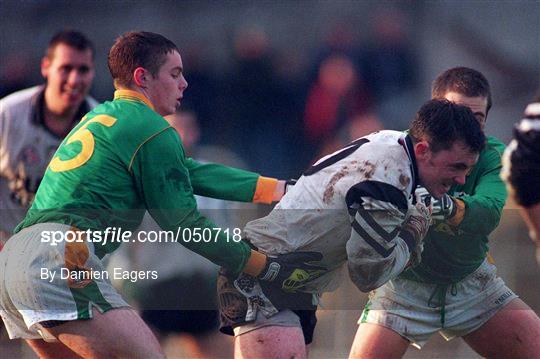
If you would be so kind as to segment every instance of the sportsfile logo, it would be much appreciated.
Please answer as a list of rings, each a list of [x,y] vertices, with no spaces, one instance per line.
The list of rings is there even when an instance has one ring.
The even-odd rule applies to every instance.
[[[41,236],[41,242],[48,243],[52,246],[56,246],[62,242],[71,243],[76,243],[91,242],[95,244],[100,244],[104,246],[110,243],[133,243],[137,242],[162,243],[190,242],[197,243],[201,242],[206,243],[216,242],[220,239],[229,242],[240,242],[242,238],[240,228],[224,229],[216,227],[214,228],[196,228],[180,227],[175,231],[139,231],[135,234],[131,231],[115,227],[108,227],[103,231],[89,229],[84,231],[80,230],[54,231],[42,231]]]

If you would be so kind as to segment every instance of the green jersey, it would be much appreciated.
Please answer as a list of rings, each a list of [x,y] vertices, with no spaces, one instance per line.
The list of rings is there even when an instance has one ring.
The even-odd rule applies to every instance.
[[[408,279],[424,282],[440,284],[450,284],[461,280],[478,268],[485,258],[488,250],[488,235],[498,226],[507,195],[505,186],[499,175],[501,168],[501,156],[506,146],[494,137],[487,137],[486,147],[480,154],[478,162],[467,177],[464,185],[454,185],[448,193],[465,202],[465,210],[463,219],[458,226],[453,226],[446,222],[436,222],[430,229],[424,241],[424,249],[422,253],[422,259],[419,265],[404,272],[401,276]]]
[[[249,201],[263,201],[268,198],[270,180],[253,173],[215,164],[201,164],[185,156],[179,136],[163,117],[154,111],[150,102],[142,95],[133,91],[122,90],[115,93],[114,101],[104,103],[86,115],[61,144],[46,171],[32,206],[15,232],[37,223],[52,222],[68,224],[82,230],[102,231],[109,226],[131,231],[138,226],[146,209],[164,230],[176,231],[180,228],[214,230],[217,226],[201,215],[197,209],[194,193],[228,200]],[[246,243],[233,241],[222,233],[217,234],[210,243],[179,240],[182,245],[235,273],[240,273],[250,255],[250,248]],[[95,253],[100,257],[113,251],[121,244],[118,240],[95,245]]]

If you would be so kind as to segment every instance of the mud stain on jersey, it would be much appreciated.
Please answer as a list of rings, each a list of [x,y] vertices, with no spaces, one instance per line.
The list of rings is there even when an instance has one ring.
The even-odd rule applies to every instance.
[[[376,167],[374,164],[367,160],[366,161],[362,161],[361,166],[359,169],[359,172],[364,175],[365,179],[368,180],[372,178],[375,171]]]
[[[330,203],[335,193],[335,186],[337,182],[349,173],[349,168],[348,166],[344,166],[340,171],[333,175],[325,189],[323,196],[323,202],[327,204]]]
[[[409,184],[411,180],[409,177],[403,174],[400,174],[399,179],[400,184],[404,187],[407,187]]]

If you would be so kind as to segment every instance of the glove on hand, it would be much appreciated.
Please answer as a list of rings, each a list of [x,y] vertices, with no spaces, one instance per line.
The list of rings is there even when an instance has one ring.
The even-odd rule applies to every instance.
[[[432,217],[431,212],[431,207],[426,205],[424,202],[417,202],[411,209],[408,217],[402,226],[402,228],[408,231],[412,234],[414,238],[416,243],[420,243],[427,234],[431,221]]]
[[[419,263],[421,259],[421,253],[423,250],[423,240],[427,234],[431,223],[431,205],[426,206],[426,201],[418,201],[410,210],[409,216],[402,226],[402,229],[410,233],[414,240],[415,244],[414,248],[411,252],[409,262],[407,266],[413,266]]]
[[[275,282],[280,285],[282,290],[288,292],[293,292],[302,287],[310,281],[317,278],[326,272],[326,268],[312,263],[322,260],[323,256],[320,252],[303,252],[299,251],[280,255],[276,257],[267,257],[266,265],[258,277],[258,279],[270,282]]]
[[[444,194],[440,199],[436,199],[431,196],[427,190],[423,187],[418,187],[415,192],[417,196],[421,202],[426,202],[427,198],[431,198],[432,215],[431,216],[433,220],[440,221],[444,221],[454,216],[456,211],[456,207],[453,198],[447,194]]]

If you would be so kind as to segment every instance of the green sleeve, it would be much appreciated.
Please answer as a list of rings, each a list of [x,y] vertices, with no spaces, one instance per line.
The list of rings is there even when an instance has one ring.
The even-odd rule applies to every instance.
[[[466,207],[464,217],[458,228],[466,232],[487,236],[498,226],[507,195],[506,188],[499,175],[501,168],[501,155],[504,150],[504,145],[501,143],[492,144],[481,153],[479,161],[477,165],[467,180],[475,183],[466,183],[465,187],[469,186],[474,186],[469,192],[465,188],[465,192],[471,194],[468,196],[459,197],[464,201]]]
[[[174,130],[169,128],[142,145],[136,154],[131,169],[133,178],[145,205],[151,215],[163,229],[176,232],[179,228],[202,229],[206,228],[210,229],[219,227],[200,214],[197,208],[182,146]],[[221,233],[217,240],[206,243],[202,242],[196,243],[192,240],[186,241],[181,240],[182,236],[178,237],[178,242],[194,252],[229,270],[235,275],[241,272],[250,256],[251,250],[245,242],[235,242]]]
[[[259,174],[218,164],[210,163],[200,163],[190,158],[185,158],[185,166],[188,170],[192,186],[195,194],[207,197],[233,201],[252,202],[256,190]]]

